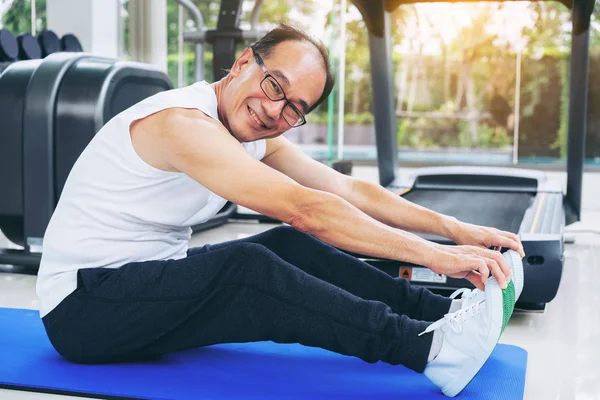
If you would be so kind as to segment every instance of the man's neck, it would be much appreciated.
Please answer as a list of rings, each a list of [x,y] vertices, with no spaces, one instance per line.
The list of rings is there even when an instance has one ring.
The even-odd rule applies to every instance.
[[[223,94],[225,90],[231,79],[229,74],[220,80],[211,84],[211,86],[216,94],[217,102],[217,111],[219,120],[223,123],[224,126],[228,127],[226,119],[222,111],[222,104]]]

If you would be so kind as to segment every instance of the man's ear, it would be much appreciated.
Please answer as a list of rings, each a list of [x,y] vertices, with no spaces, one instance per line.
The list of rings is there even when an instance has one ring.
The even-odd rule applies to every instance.
[[[250,47],[244,48],[244,50],[236,60],[233,65],[231,69],[230,74],[234,77],[238,76],[245,68],[249,66],[254,58],[253,51]]]

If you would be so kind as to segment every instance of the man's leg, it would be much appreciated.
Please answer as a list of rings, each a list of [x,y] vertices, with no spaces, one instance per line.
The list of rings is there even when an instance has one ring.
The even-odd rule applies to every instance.
[[[441,318],[449,311],[452,300],[442,296],[434,294],[425,288],[412,286],[407,280],[400,278],[394,278],[363,261],[337,249],[307,234],[300,232],[289,226],[281,226],[247,238],[189,250],[190,255],[226,247],[238,243],[258,243],[272,251],[284,260],[309,274],[343,289],[363,299],[380,301],[388,305],[396,313],[407,316],[412,319],[427,321],[435,321]]]
[[[392,364],[402,364],[421,373],[424,369],[431,344],[431,335],[417,336],[429,324],[394,313],[385,303],[360,298],[340,288],[306,273],[278,256],[262,245],[253,243],[240,243],[226,247],[193,255],[181,260],[157,261],[129,264],[119,269],[92,269],[79,271],[78,289],[43,319],[51,342],[64,357],[76,362],[89,363],[112,362],[158,355],[174,351],[220,343],[263,341],[270,340],[280,343],[299,343],[357,357],[368,362],[383,361]]]

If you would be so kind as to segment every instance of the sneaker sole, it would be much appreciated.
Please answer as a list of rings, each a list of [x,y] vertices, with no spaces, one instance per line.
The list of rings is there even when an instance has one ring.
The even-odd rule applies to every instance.
[[[466,363],[461,370],[457,378],[452,381],[450,385],[442,388],[442,392],[449,397],[454,397],[460,393],[471,381],[477,374],[486,362],[496,346],[501,334],[504,316],[504,303],[503,292],[497,282],[494,278],[489,278],[485,288],[491,291],[489,301],[486,295],[486,302],[491,302],[493,308],[497,309],[502,306],[503,312],[495,314],[493,321],[490,321],[488,336],[496,340],[483,351],[483,357],[476,359],[471,359],[472,363]]]
[[[503,254],[504,257],[511,266],[512,273],[513,275],[512,282],[514,282],[515,296],[515,303],[521,295],[523,289],[524,283],[524,275],[523,264],[522,260],[520,256],[515,250],[509,250]]]

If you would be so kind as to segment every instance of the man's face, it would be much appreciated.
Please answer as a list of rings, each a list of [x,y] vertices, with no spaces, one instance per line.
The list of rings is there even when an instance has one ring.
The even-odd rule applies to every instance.
[[[233,66],[231,73],[233,78],[223,93],[221,109],[224,124],[239,141],[248,142],[278,136],[291,128],[282,115],[282,109],[287,104],[285,100],[273,101],[262,91],[260,83],[266,76],[261,66],[256,62],[252,49],[246,49]],[[275,78],[288,100],[304,115],[309,107],[317,102],[323,91],[326,79],[324,64],[319,52],[311,43],[299,41],[285,41],[275,46],[268,57],[261,57],[269,74]]]

